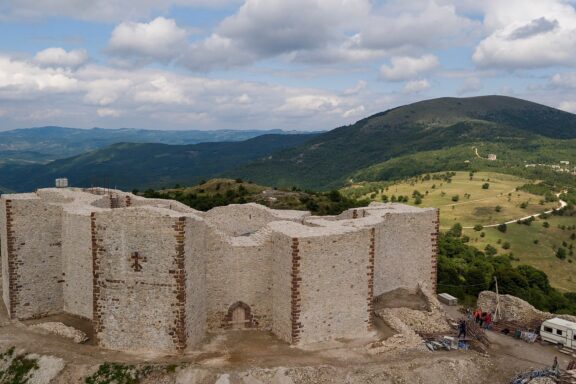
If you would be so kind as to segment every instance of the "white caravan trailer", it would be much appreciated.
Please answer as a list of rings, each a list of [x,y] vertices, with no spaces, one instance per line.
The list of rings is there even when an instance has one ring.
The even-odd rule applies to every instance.
[[[543,322],[540,331],[541,339],[548,342],[562,345],[568,348],[576,349],[576,323],[558,318],[553,318]]]

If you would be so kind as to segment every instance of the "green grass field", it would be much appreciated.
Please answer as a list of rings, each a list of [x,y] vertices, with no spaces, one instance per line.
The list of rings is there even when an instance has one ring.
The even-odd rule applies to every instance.
[[[539,213],[556,207],[558,203],[547,203],[541,204],[542,197],[521,191],[516,191],[516,188],[529,182],[529,180],[510,175],[496,173],[482,172],[475,173],[471,180],[468,172],[457,172],[450,183],[440,180],[410,181],[391,185],[375,196],[371,193],[365,196],[377,201],[381,200],[383,194],[389,197],[395,196],[406,195],[410,197],[408,204],[416,205],[412,195],[415,190],[424,195],[422,202],[419,206],[441,208],[441,229],[449,229],[453,224],[458,222],[465,227],[471,227],[477,224],[486,225],[496,224]],[[489,183],[488,189],[481,188],[484,183]],[[527,203],[526,208],[521,208],[521,203]],[[454,196],[458,196],[458,201],[452,201]],[[500,206],[499,212],[495,209]]]
[[[511,175],[483,172],[475,173],[471,181],[468,172],[457,172],[450,183],[440,180],[418,181],[414,179],[380,188],[378,192],[371,192],[363,195],[380,202],[383,194],[389,196],[409,196],[408,204],[415,205],[415,200],[412,196],[414,189],[425,195],[419,207],[434,207],[440,209],[441,229],[446,230],[457,222],[465,227],[464,234],[470,237],[470,243],[483,251],[488,243],[495,247],[499,254],[512,252],[515,258],[520,259],[514,263],[532,265],[548,274],[553,286],[564,291],[576,291],[576,258],[569,256],[564,260],[558,259],[555,255],[557,247],[562,245],[563,240],[568,245],[576,242],[569,238],[574,231],[559,229],[559,225],[570,226],[576,224],[574,217],[562,217],[550,215],[547,219],[538,219],[529,226],[514,223],[508,225],[506,233],[502,233],[495,228],[485,228],[480,232],[470,228],[477,224],[484,225],[497,224],[546,211],[557,207],[558,203],[554,202],[541,204],[542,197],[521,191],[515,191],[518,187],[531,181]],[[511,245],[507,251],[501,247],[506,241]],[[544,228],[542,224],[545,220],[550,223],[549,228]],[[451,201],[454,195],[460,196],[457,202]],[[481,188],[484,183],[489,183],[489,189]],[[525,208],[520,208],[521,203],[529,203]],[[496,206],[500,206],[500,212],[496,211]],[[361,184],[355,188],[364,188]],[[485,237],[479,236],[482,231]]]

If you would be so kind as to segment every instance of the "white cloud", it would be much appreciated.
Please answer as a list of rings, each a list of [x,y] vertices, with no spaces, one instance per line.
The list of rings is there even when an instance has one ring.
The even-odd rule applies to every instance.
[[[20,99],[22,98],[26,99],[33,98],[39,94],[46,94],[74,92],[78,90],[78,81],[67,71],[62,69],[46,68],[42,68],[31,63],[0,56],[0,100]]]
[[[56,47],[45,49],[37,53],[34,58],[34,61],[40,65],[50,67],[76,68],[82,65],[88,60],[88,53],[83,49],[67,51],[62,48]]]
[[[517,0],[503,1],[491,0],[487,2],[484,24],[489,35],[478,44],[473,55],[475,63],[483,67],[493,67],[510,69],[531,68],[540,68],[561,65],[570,66],[576,64],[576,40],[574,36],[576,32],[576,10],[573,5],[564,0]]]
[[[419,57],[393,57],[391,60],[391,65],[383,65],[380,69],[381,76],[385,79],[393,81],[400,81],[414,78],[422,74],[428,73],[438,67],[439,63],[438,58],[430,54]]]
[[[431,86],[428,80],[424,79],[420,80],[413,80],[406,83],[403,89],[404,92],[407,93],[411,94],[415,93],[419,93],[429,89]]]
[[[458,95],[463,95],[472,93],[476,93],[482,90],[483,89],[483,85],[481,80],[477,77],[470,77],[465,80],[458,90]]]
[[[117,110],[109,108],[98,108],[97,111],[98,116],[103,117],[117,117],[121,116],[121,112]]]
[[[164,61],[169,61],[173,59],[187,47],[187,31],[179,27],[174,20],[159,17],[148,23],[122,22],[113,31],[108,46],[108,50],[113,53],[122,56],[131,56]]]
[[[558,108],[567,112],[576,113],[576,101],[565,101],[561,103]]]
[[[239,3],[241,0],[149,0],[127,1],[105,0],[11,0],[6,4],[2,3],[0,7],[0,18],[21,19],[40,19],[48,17],[71,17],[77,19],[93,21],[108,21],[133,20],[147,17],[153,12],[166,12],[174,6],[189,7],[217,7]]]
[[[550,80],[551,85],[555,88],[576,88],[576,72],[571,72],[567,73],[558,73],[552,76]]]
[[[144,89],[142,90],[138,90],[134,95],[134,100],[137,102],[151,103],[166,104],[185,104],[190,103],[190,100],[185,96],[183,91],[178,84],[169,80],[163,75],[152,80],[147,84],[143,85]]]

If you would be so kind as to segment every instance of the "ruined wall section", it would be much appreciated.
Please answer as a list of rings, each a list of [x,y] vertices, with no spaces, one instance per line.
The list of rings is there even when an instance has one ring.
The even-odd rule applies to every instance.
[[[419,282],[423,284],[430,289],[435,289],[436,279],[436,273],[437,235],[437,211],[433,209],[421,209],[415,210],[385,213],[383,223],[376,225],[375,242],[375,265],[374,296],[378,296],[386,292],[399,288],[404,288],[415,291]]]
[[[63,275],[61,259],[62,229],[61,222],[62,208],[56,205],[46,204],[32,193],[14,198],[6,200],[4,205],[7,219],[6,257],[3,257],[3,269],[8,273],[5,288],[8,309],[12,318],[25,319],[38,317],[63,311]]]
[[[204,214],[204,219],[219,230],[231,236],[245,236],[254,233],[271,222],[285,220],[300,222],[306,217],[309,216],[309,212],[297,211],[289,211],[291,210],[281,211],[273,210],[260,205],[251,203],[252,204],[240,204],[214,208]]]
[[[91,226],[90,211],[77,212],[65,210],[63,214],[62,229],[62,265],[64,282],[63,287],[64,311],[85,318],[92,319],[93,311],[93,284]]]
[[[298,241],[299,273],[299,290],[298,294],[300,298],[299,317],[300,329],[297,342],[307,343],[343,337],[361,337],[368,334],[371,329],[371,303],[372,293],[371,282],[373,278],[370,273],[372,264],[371,257],[372,236],[370,228],[363,228],[344,233],[328,233],[315,237],[300,237]]]
[[[269,231],[264,228],[249,237],[230,237],[223,233],[215,230],[208,231],[206,237],[206,264],[207,320],[209,329],[227,329],[231,326],[230,310],[233,305],[238,304],[246,305],[250,308],[248,327],[262,329],[272,329],[272,280],[271,257],[273,250]]]
[[[94,213],[91,224],[93,241],[94,295],[94,321],[97,340],[101,346],[112,349],[138,351],[162,351],[171,352],[181,350],[186,347],[185,281],[186,277],[185,264],[185,239],[186,223],[185,218],[163,209],[153,209],[127,208]]]

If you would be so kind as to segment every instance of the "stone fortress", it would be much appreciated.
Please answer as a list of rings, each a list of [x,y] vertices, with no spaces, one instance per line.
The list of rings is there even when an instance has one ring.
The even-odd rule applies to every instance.
[[[0,222],[3,298],[11,319],[28,319],[63,313],[79,316],[92,322],[96,344],[107,349],[172,353],[191,350],[200,345],[207,332],[246,328],[270,331],[282,340],[297,345],[338,338],[356,338],[370,335],[373,327],[373,303],[380,295],[398,288],[416,291],[418,284],[435,291],[438,224],[438,210],[421,209],[399,204],[373,204],[368,207],[349,210],[337,216],[317,217],[308,212],[273,210],[257,204],[232,205],[201,212],[171,200],[148,199],[115,190],[94,189],[50,188],[31,193],[4,195],[0,198]]]

